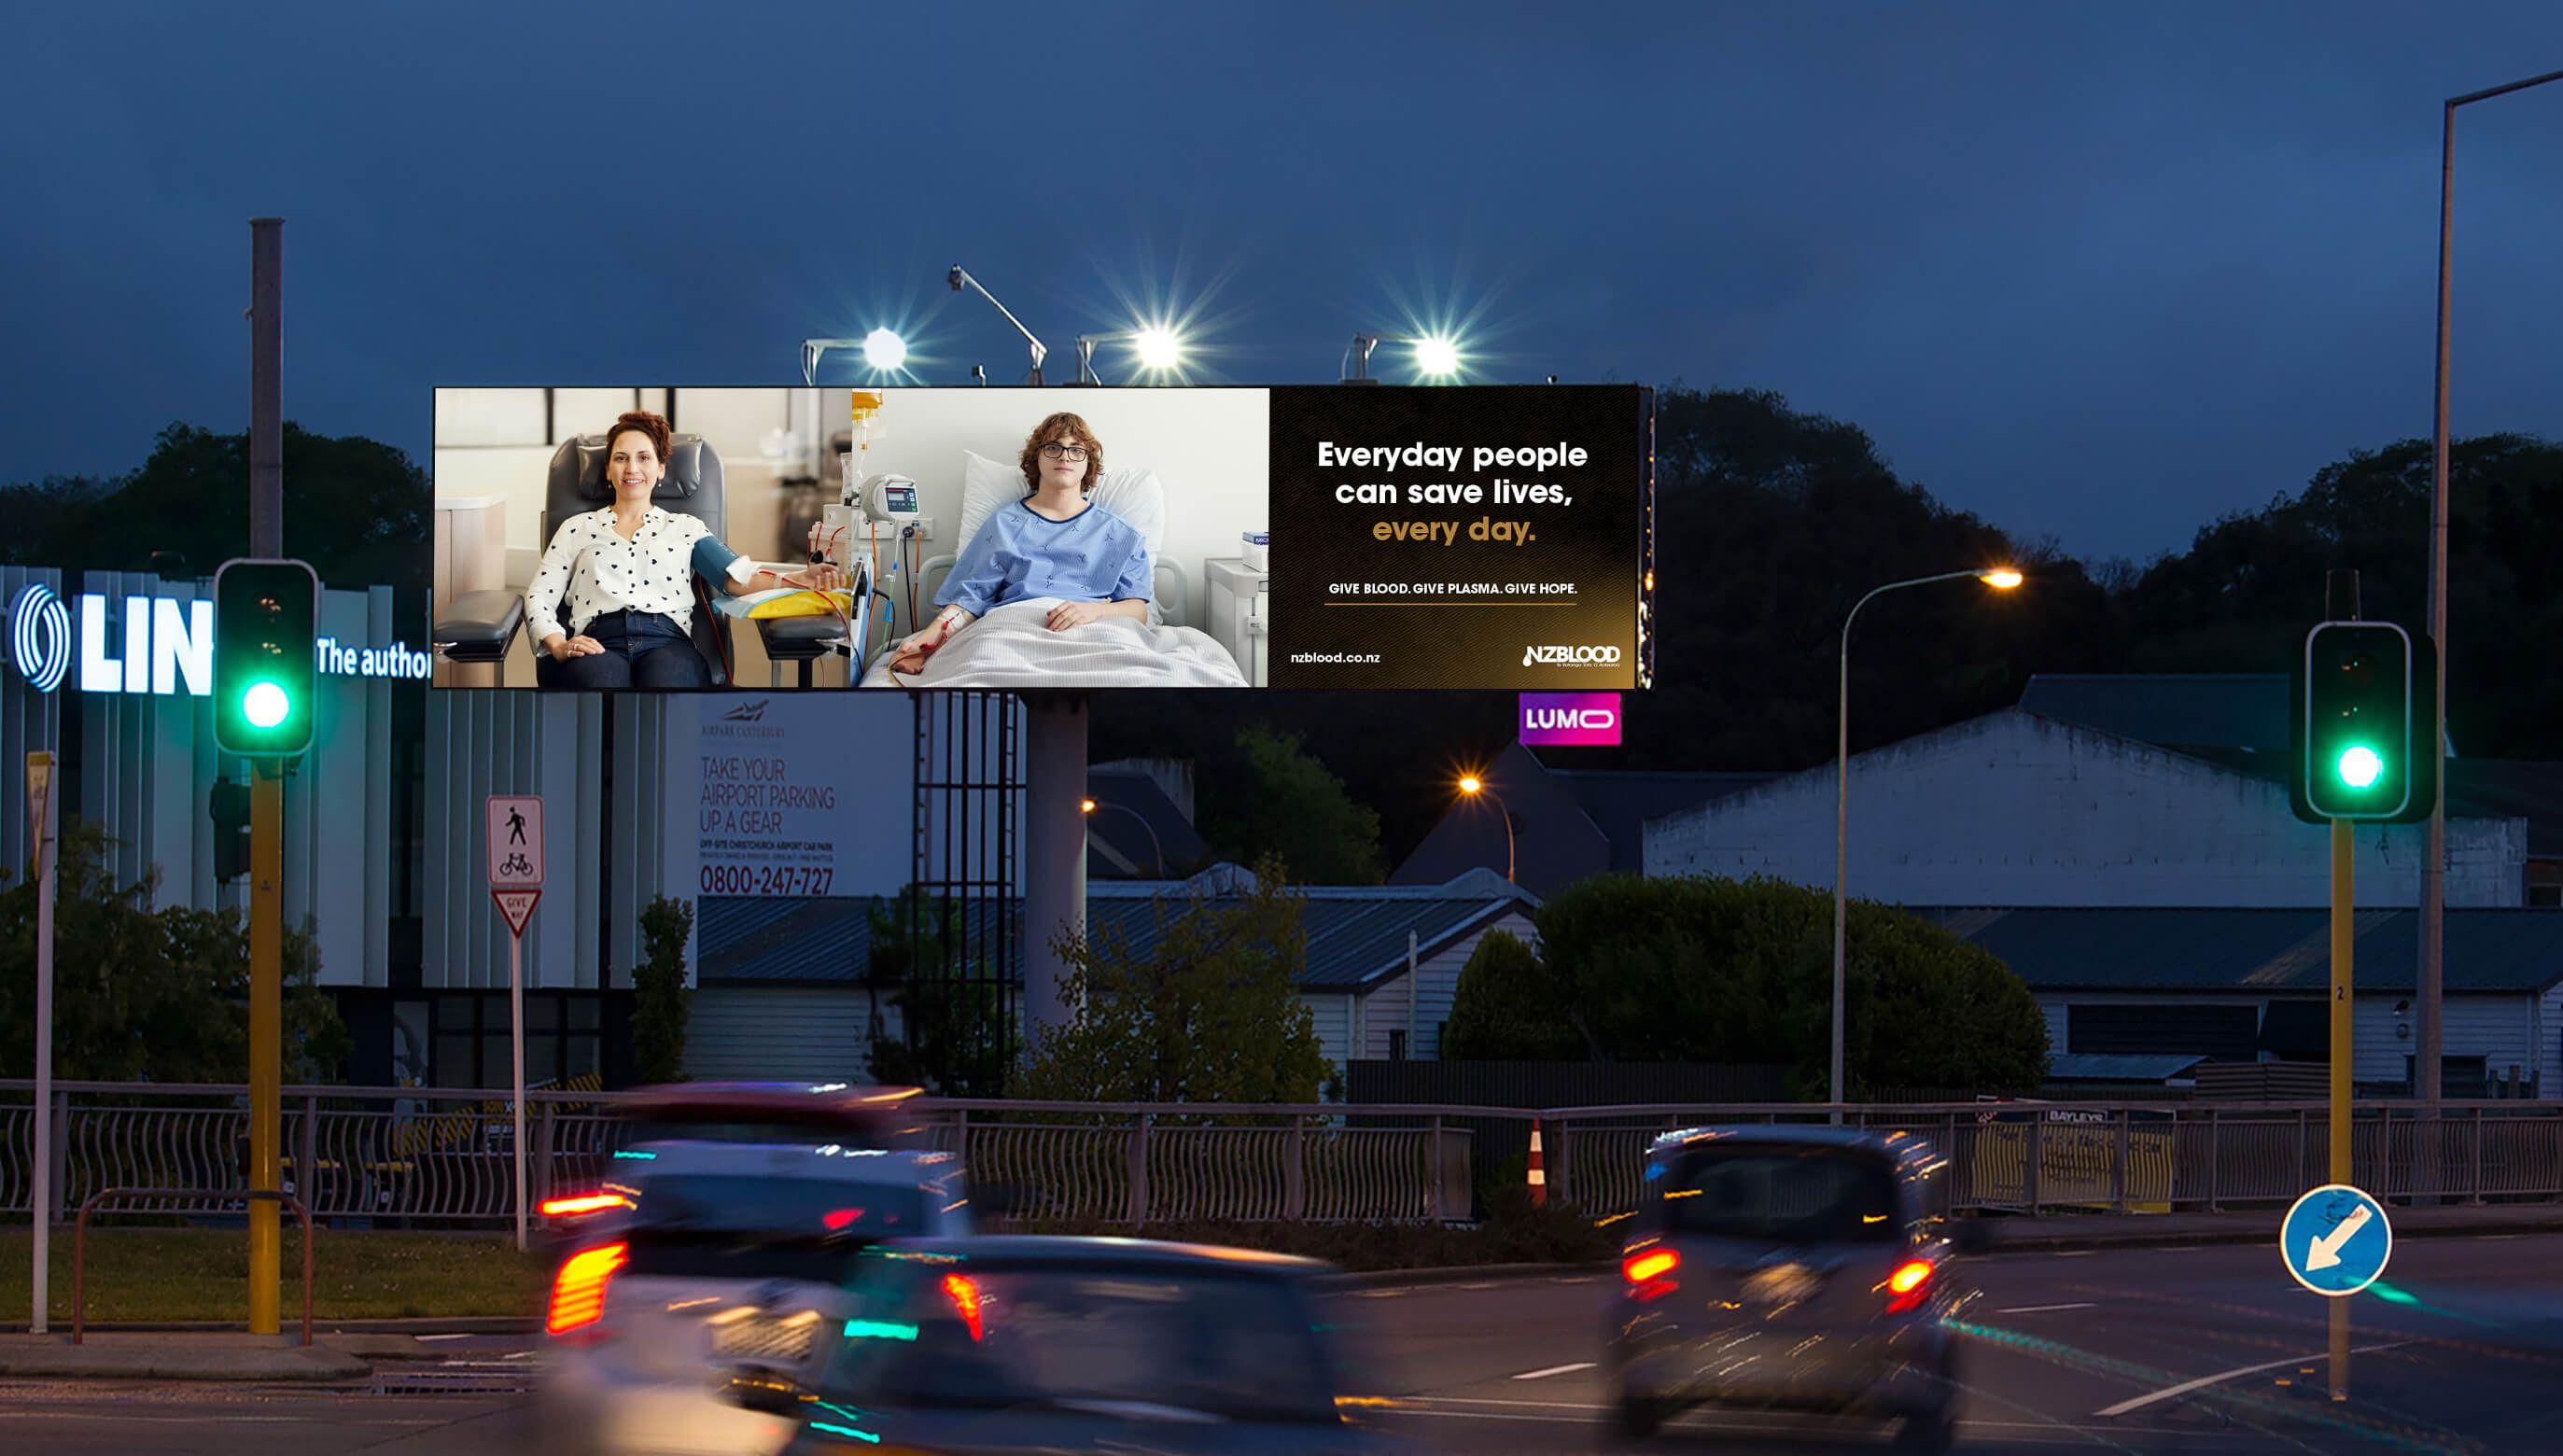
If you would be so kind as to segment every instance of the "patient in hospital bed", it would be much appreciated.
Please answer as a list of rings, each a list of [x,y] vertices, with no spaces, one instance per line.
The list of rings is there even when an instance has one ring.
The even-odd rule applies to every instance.
[[[1026,494],[991,515],[967,542],[935,596],[938,615],[884,654],[889,684],[948,676],[935,670],[938,653],[971,658],[968,687],[1020,681],[1027,685],[1200,683],[1207,686],[1244,686],[1233,660],[1203,633],[1148,626],[1155,557],[1141,529],[1089,499],[1103,476],[1102,447],[1080,415],[1061,411],[1044,419],[1025,441],[1020,460]],[[1035,634],[1060,634],[1055,644]]]

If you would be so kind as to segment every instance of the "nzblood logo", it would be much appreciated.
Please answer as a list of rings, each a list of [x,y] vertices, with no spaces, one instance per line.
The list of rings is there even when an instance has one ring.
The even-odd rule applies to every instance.
[[[68,608],[50,587],[40,583],[27,585],[12,604],[9,637],[12,656],[21,675],[38,692],[51,693],[60,685],[70,666],[72,653],[71,617]]]
[[[1621,648],[1615,644],[1600,645],[1532,645],[1526,647],[1522,665],[1606,666],[1617,664],[1621,659]]]

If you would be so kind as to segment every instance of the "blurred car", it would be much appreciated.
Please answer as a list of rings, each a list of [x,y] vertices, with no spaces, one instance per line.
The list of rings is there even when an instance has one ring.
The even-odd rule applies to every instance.
[[[951,1152],[875,1144],[903,1139],[878,1103],[773,1089],[677,1089],[641,1103],[642,1125],[612,1164],[615,1174],[598,1191],[550,1201],[560,1255],[545,1318],[551,1349],[538,1417],[545,1450],[603,1456],[769,1456],[789,1439],[797,1424],[721,1399],[723,1381],[745,1367],[779,1379],[808,1377],[830,1355],[842,1319],[843,1287],[861,1250],[887,1237],[965,1235],[972,1229],[963,1163]]]
[[[1313,1280],[1332,1269],[1315,1261],[1252,1251],[1110,1238],[1013,1237],[887,1242],[863,1256],[838,1350],[815,1382],[783,1383],[746,1371],[730,1385],[729,1398],[761,1410],[798,1417],[793,1456],[1122,1451],[1322,1456],[1397,1449],[1345,1419],[1337,1401],[1340,1352],[1315,1316]]]
[[[1706,1404],[1895,1418],[1905,1451],[1944,1453],[1954,1440],[1958,1355],[1946,1319],[1972,1297],[1953,1259],[1983,1249],[1982,1225],[1946,1222],[1938,1213],[1945,1158],[1916,1137],[1844,1128],[1773,1126],[1685,1130],[1659,1137],[1647,1152],[1643,1192],[1621,1255],[1622,1289],[1606,1335],[1623,1434],[1644,1438],[1685,1406]]]

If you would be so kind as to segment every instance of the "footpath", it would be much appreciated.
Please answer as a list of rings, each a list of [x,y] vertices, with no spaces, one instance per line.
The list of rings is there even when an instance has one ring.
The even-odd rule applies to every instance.
[[[532,1318],[494,1315],[478,1319],[315,1321],[313,1346],[298,1345],[298,1323],[289,1319],[287,1336],[256,1338],[233,1329],[92,1325],[82,1346],[71,1346],[67,1328],[42,1336],[0,1332],[0,1377],[332,1383],[364,1379],[382,1365],[444,1358],[460,1352],[454,1342],[479,1337],[532,1337],[539,1324]],[[2274,1243],[2282,1208],[2242,1212],[2098,1213],[1994,1219],[1991,1258],[2089,1249]],[[2396,1207],[2392,1212],[2395,1238],[2563,1235],[2563,1203]],[[1369,1288],[1601,1275],[1607,1264],[1511,1264],[1381,1271],[1341,1276],[1342,1287]]]

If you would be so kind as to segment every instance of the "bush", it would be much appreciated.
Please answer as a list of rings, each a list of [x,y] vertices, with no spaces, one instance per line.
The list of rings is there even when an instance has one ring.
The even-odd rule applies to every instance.
[[[1831,902],[1823,892],[1769,880],[1666,879],[1602,876],[1571,884],[1539,909],[1539,952],[1490,935],[1461,974],[1452,1015],[1456,1056],[1602,1059],[1641,1062],[1789,1063],[1800,1095],[1821,1097],[1827,1086],[1831,1005]],[[1874,904],[1853,903],[1848,922],[1846,1065],[1853,1092],[1887,1087],[1947,1087],[1992,1092],[2032,1092],[2043,1078],[2047,1051],[2045,1019],[2029,989],[1993,955],[1911,915]]]

